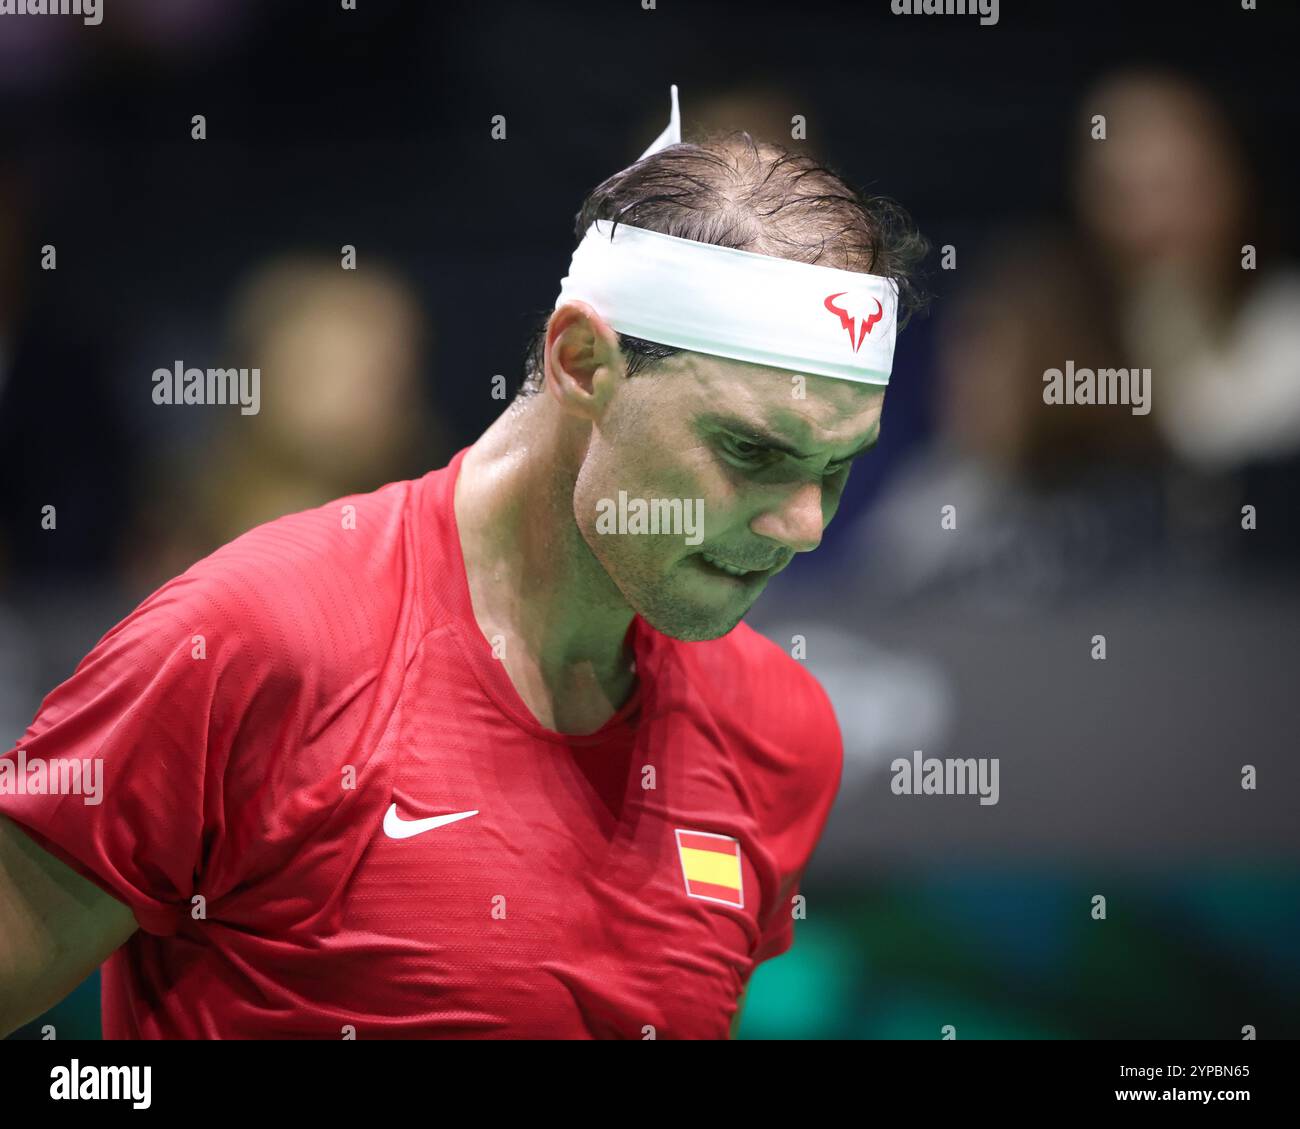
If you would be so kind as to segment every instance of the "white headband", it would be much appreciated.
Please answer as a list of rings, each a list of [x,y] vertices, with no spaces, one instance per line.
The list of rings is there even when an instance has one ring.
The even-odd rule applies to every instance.
[[[877,385],[888,384],[895,342],[898,289],[894,280],[689,240],[606,220],[597,220],[589,227],[574,254],[555,306],[574,298],[588,303],[618,332],[679,348],[777,368]],[[670,125],[640,158],[681,141],[677,86],[673,85]]]

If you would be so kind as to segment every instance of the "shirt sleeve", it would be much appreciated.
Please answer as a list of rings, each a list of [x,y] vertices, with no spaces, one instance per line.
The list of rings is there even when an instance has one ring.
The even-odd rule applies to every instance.
[[[0,813],[20,826],[38,845],[132,909],[141,929],[159,935],[173,935],[186,916],[204,865],[205,829],[224,818],[223,776],[228,752],[254,693],[258,663],[250,661],[248,640],[202,584],[184,575],[164,585],[100,640],[68,679],[48,695],[18,745],[0,757]]]
[[[753,957],[754,965],[784,954],[794,943],[793,898],[800,893],[804,875],[823,832],[841,782],[843,755],[842,737],[831,703],[819,683],[807,672],[801,669],[805,692],[794,696],[794,703],[785,713],[784,739],[791,753],[790,763],[798,768],[797,776],[778,790],[782,801],[771,842],[780,872],[780,885]]]
[[[802,875],[800,871],[789,886],[782,889],[790,891],[777,898],[776,905],[754,955],[753,960],[755,965],[784,954],[793,945],[794,931],[792,909],[792,898],[798,893]]]

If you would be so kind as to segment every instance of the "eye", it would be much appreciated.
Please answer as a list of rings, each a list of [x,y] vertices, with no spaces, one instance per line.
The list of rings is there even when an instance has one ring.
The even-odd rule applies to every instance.
[[[739,462],[755,465],[763,461],[762,456],[766,450],[762,445],[748,440],[741,439],[731,436],[724,436],[722,442],[723,449],[730,457]]]

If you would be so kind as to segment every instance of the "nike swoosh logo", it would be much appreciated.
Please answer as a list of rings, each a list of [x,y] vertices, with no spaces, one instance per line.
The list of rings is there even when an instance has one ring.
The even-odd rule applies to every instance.
[[[402,820],[397,813],[397,806],[394,802],[385,814],[382,831],[391,839],[405,839],[477,814],[477,810],[456,813],[413,820]]]

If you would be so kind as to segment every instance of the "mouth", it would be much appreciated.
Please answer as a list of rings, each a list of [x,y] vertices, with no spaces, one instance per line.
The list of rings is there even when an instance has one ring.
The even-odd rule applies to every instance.
[[[715,576],[727,578],[748,584],[754,584],[769,577],[774,570],[775,566],[759,569],[747,569],[719,559],[708,553],[702,552],[695,555],[694,559],[698,560],[702,569]]]

